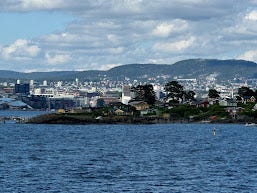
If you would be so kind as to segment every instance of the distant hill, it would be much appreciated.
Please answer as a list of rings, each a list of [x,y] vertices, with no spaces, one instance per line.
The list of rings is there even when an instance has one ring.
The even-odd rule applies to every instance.
[[[217,74],[217,79],[221,80],[225,80],[232,79],[236,77],[246,77],[250,78],[254,77],[257,72],[257,64],[253,62],[241,60],[225,60],[205,59],[193,59],[189,60],[186,60],[180,61],[172,65],[173,70],[175,71],[177,76],[187,77],[192,78],[198,78],[196,77],[212,74],[214,73]]]
[[[29,79],[38,80],[75,80],[75,78],[79,78],[79,80],[98,80],[102,77],[107,77],[112,80],[122,80],[126,77],[132,79],[142,79],[164,75],[168,76],[171,79],[175,77],[182,78],[196,78],[203,77],[207,76],[211,74],[215,74],[216,78],[220,81],[241,77],[252,78],[257,78],[257,64],[253,62],[241,60],[227,60],[205,59],[190,59],[180,61],[173,64],[129,64],[116,67],[106,71],[91,70],[89,71],[65,71],[43,72],[24,73],[4,70],[0,70],[0,79],[14,79],[31,80]]]

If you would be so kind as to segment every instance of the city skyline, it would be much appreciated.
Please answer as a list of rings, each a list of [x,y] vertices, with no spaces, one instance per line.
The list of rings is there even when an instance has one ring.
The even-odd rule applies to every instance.
[[[242,59],[257,62],[256,36],[257,28],[257,4],[257,0],[236,1],[230,0],[226,1],[218,0],[185,0],[181,1],[175,0],[171,1],[165,0],[154,1],[138,0],[83,1],[59,0],[54,1],[48,0],[2,0],[0,4],[0,23],[1,27],[0,46],[0,60],[1,70],[13,70],[22,72],[68,70],[86,70],[97,69],[105,70],[118,65],[133,63],[149,63],[172,64],[180,60],[192,58]]]

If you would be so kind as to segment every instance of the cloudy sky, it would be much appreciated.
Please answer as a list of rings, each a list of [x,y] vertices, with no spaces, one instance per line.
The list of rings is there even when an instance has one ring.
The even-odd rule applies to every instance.
[[[155,63],[170,64],[183,59],[198,58],[243,59],[257,62],[257,0],[126,0],[0,0],[0,69],[29,72],[34,71],[71,70],[107,69],[119,65],[133,63]]]

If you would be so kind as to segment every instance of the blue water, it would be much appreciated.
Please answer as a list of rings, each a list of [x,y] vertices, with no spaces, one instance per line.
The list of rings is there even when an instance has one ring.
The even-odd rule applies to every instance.
[[[246,127],[242,125],[175,124],[161,125],[85,125],[81,126],[57,125],[34,125],[12,124],[0,124],[0,192],[84,192],[88,193],[101,192],[165,192],[257,192],[257,127]],[[214,136],[212,131],[215,126],[217,134]]]
[[[35,117],[35,116],[49,113],[53,113],[55,112],[47,111],[36,111],[28,110],[30,111],[16,110],[0,110],[0,117],[19,117],[28,118]]]

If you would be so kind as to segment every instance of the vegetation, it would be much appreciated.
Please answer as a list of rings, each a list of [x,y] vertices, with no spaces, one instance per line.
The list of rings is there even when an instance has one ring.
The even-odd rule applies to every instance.
[[[150,105],[153,105],[154,104],[156,100],[155,95],[155,91],[154,93],[153,86],[151,84],[148,84],[144,85],[139,85],[135,87],[132,87],[131,91],[135,93],[135,100],[141,100],[146,102]]]
[[[219,93],[220,94],[217,90],[213,89],[210,89],[208,93],[208,97],[211,98],[219,98],[220,97]]]
[[[167,99],[171,99],[171,101],[175,103],[179,103],[179,100],[182,100],[183,95],[184,97],[184,92],[182,84],[181,86],[177,81],[170,81],[172,82],[168,82],[165,86],[165,90],[167,93]]]
[[[176,81],[170,81],[172,82],[168,82],[165,86],[165,90],[167,93],[166,99],[168,100],[170,104],[177,103],[181,102],[179,101],[192,100],[190,101],[195,100],[195,92],[193,91],[184,91],[183,86],[181,85]]]
[[[202,105],[199,103],[193,103],[195,101],[195,93],[192,91],[185,91],[182,86],[176,81],[170,81],[165,86],[165,90],[167,94],[166,100],[162,103],[156,103],[156,100],[152,85],[139,85],[131,89],[135,94],[135,100],[138,100],[146,102],[152,106],[143,114],[133,106],[120,103],[115,103],[106,105],[102,99],[97,99],[97,108],[87,108],[73,113],[45,115],[31,120],[31,122],[38,123],[73,123],[73,122],[82,124],[97,123],[158,123],[175,121],[178,122],[184,121],[188,122],[203,121],[220,122],[218,121],[227,122],[235,121],[236,117],[232,117],[227,108],[215,103],[212,105]],[[257,117],[257,110],[255,102],[243,101],[242,100],[238,103],[238,107],[242,109],[242,111],[237,113],[237,120],[249,120],[254,121]],[[257,92],[252,90],[247,87],[241,87],[238,91],[238,98],[245,98],[256,97]],[[214,89],[210,89],[208,95],[210,100],[218,98],[220,94]]]

